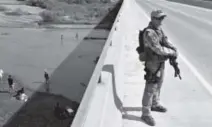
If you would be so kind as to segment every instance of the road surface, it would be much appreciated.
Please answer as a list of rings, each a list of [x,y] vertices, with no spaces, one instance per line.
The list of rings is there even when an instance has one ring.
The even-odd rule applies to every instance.
[[[182,53],[182,54],[186,56],[189,60],[207,80],[208,81],[212,83],[212,77],[211,79],[212,71],[212,62],[211,58],[212,50],[211,51],[212,43],[212,22],[211,24],[212,16],[212,10],[206,9],[199,9],[186,6],[186,7],[180,4],[164,1],[159,1],[156,3],[152,1],[147,1],[141,2],[142,1],[138,2],[141,6],[147,13],[148,14],[150,14],[151,10],[155,8],[157,8],[162,9],[166,14],[167,12],[168,17],[164,22],[164,28],[168,31],[166,32],[170,39],[174,41],[174,44],[176,44]]]
[[[135,13],[137,12],[137,21],[134,20],[133,26],[134,24],[141,29],[145,27],[148,23],[148,17],[153,9],[161,9],[168,15],[163,24],[165,32],[169,38],[180,51],[180,58],[178,59],[181,70],[183,81],[173,77],[173,68],[167,63],[166,75],[162,90],[161,97],[162,104],[163,104],[168,108],[168,112],[164,114],[152,112],[158,127],[197,127],[201,126],[208,127],[212,127],[212,102],[211,91],[212,77],[211,79],[212,71],[212,49],[211,51],[212,43],[212,25],[210,22],[212,19],[212,10],[195,8],[165,1],[143,0],[136,0],[138,7],[133,7]],[[126,88],[124,102],[124,108],[127,113],[123,115],[123,127],[144,127],[149,126],[140,121],[141,111],[141,101],[143,93],[144,84],[143,77],[144,72],[142,71],[143,67],[141,63],[137,60],[137,55],[135,51],[136,44],[127,44],[128,48],[126,51],[126,56],[130,56],[126,61],[127,68],[125,71],[125,84]]]

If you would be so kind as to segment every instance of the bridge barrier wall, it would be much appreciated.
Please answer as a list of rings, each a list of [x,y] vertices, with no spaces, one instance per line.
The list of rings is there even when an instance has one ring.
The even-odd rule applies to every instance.
[[[114,23],[103,50],[98,63],[95,69],[87,88],[82,100],[79,108],[72,124],[71,127],[122,127],[122,113],[124,112],[122,106],[124,95],[125,88],[124,83],[124,71],[126,67],[124,63],[125,55],[123,55],[126,49],[126,43],[132,43],[133,41],[137,41],[138,29],[142,28],[147,22],[141,22],[142,19],[138,19],[139,15],[144,13],[137,13],[135,6],[136,4],[134,0],[124,0]],[[142,16],[146,19],[146,17]]]

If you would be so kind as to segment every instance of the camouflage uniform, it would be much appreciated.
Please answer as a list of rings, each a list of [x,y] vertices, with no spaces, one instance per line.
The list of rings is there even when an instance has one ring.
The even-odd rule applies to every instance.
[[[173,45],[169,43],[161,28],[157,29],[153,27],[152,23],[150,22],[148,27],[143,36],[145,48],[144,50],[146,54],[145,69],[146,73],[145,77],[146,83],[143,96],[142,103],[142,108],[143,116],[147,116],[150,115],[150,111],[151,107],[158,106],[160,106],[159,102],[160,98],[159,99],[160,94],[160,90],[163,82],[164,75],[165,61],[176,52],[174,50],[176,48]],[[174,49],[172,50],[167,50],[169,49]]]

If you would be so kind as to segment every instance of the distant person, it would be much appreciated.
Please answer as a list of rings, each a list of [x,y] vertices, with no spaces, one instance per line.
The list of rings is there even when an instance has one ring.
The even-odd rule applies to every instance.
[[[77,39],[79,38],[78,31],[75,36],[76,40]]]
[[[16,95],[12,96],[14,97],[18,100],[20,100],[26,102],[28,99],[28,97],[25,93],[24,87],[23,86],[20,90],[16,91]]]
[[[50,83],[49,79],[49,75],[46,69],[44,71],[45,84],[46,88],[45,88],[47,93],[48,92],[50,91],[49,87]]]
[[[63,120],[68,118],[72,116],[74,112],[74,110],[68,107],[61,106],[59,102],[57,102],[54,108],[54,112],[55,118],[56,116],[59,120]]]
[[[16,93],[13,97],[19,98],[22,93],[23,95],[24,91],[25,93],[24,88],[19,89],[21,90],[16,91]]]
[[[49,82],[49,75],[46,69],[45,68],[44,73],[45,84],[48,84]]]
[[[62,33],[61,36],[61,43],[63,46],[63,38],[64,38]]]
[[[1,84],[3,84],[3,75],[4,73],[2,69],[0,69],[0,76]]]
[[[9,91],[10,92],[12,92],[10,91],[14,89],[14,83],[13,79],[11,75],[9,75],[8,78]]]

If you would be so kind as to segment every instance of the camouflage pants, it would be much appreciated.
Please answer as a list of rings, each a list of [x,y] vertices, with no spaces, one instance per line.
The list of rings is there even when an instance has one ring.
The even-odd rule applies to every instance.
[[[163,63],[157,72],[157,76],[155,77],[154,78],[155,74],[154,73],[154,77],[153,75],[153,73],[152,72],[148,72],[146,76],[146,82],[144,91],[143,95],[142,104],[142,115],[151,115],[150,112],[150,110],[152,106],[156,106],[159,105],[160,97],[160,92],[163,81],[164,76],[164,72],[165,64]]]

